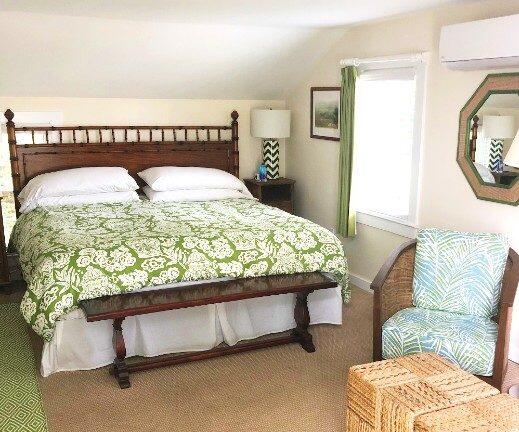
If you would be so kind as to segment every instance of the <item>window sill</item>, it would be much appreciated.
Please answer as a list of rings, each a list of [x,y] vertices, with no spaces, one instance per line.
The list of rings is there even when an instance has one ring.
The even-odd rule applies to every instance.
[[[365,212],[357,211],[357,223],[369,226],[396,234],[408,238],[416,238],[417,234],[417,227],[409,222],[401,221],[388,217],[384,217],[377,214],[372,214]]]

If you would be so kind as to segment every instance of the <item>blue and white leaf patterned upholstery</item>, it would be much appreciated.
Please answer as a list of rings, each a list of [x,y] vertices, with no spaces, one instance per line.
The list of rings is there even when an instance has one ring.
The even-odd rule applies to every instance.
[[[417,240],[413,286],[413,304],[417,307],[490,318],[497,314],[502,280],[508,254],[508,246],[506,237],[500,234],[482,233],[468,233],[429,228],[420,231]]]
[[[487,318],[419,308],[408,308],[398,312],[383,325],[382,334],[382,353],[384,358],[388,359],[416,353],[433,352],[445,358],[470,373],[485,376],[492,376],[494,356],[498,327],[495,322]]]

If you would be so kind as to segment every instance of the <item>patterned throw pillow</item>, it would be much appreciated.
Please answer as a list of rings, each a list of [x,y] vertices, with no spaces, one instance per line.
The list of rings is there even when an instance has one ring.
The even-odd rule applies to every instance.
[[[421,230],[418,235],[415,261],[413,287],[413,303],[416,307],[491,318],[497,314],[504,271],[508,254],[508,246],[506,237],[500,234],[480,233],[465,233],[432,228]]]

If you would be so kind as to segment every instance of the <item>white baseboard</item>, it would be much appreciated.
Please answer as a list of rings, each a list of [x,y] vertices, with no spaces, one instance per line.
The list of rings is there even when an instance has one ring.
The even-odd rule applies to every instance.
[[[361,289],[368,292],[372,293],[372,290],[370,289],[371,281],[368,280],[357,275],[349,273],[349,279],[352,284]]]

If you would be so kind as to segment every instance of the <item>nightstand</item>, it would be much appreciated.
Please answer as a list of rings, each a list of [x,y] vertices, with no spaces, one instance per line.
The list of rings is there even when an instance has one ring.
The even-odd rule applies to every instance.
[[[278,208],[290,213],[294,213],[293,202],[293,187],[295,183],[295,180],[286,178],[279,178],[264,181],[260,181],[253,179],[245,179],[244,181],[247,187],[254,197],[258,199],[261,203]]]
[[[510,185],[519,175],[519,171],[511,167],[505,166],[503,172],[498,173],[496,172],[492,172],[497,184],[506,185]]]

